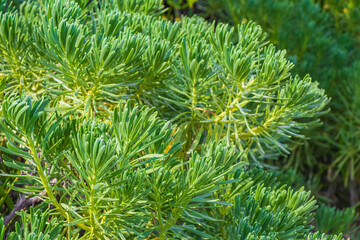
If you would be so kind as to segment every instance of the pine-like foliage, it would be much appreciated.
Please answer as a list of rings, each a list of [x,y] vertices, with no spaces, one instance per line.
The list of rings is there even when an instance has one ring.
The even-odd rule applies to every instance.
[[[69,116],[48,112],[48,101],[44,99],[34,101],[30,97],[20,98],[13,94],[5,96],[2,107],[2,120],[0,127],[8,140],[6,146],[0,148],[3,153],[3,163],[11,170],[9,175],[21,179],[22,187],[11,187],[15,190],[30,196],[40,196],[44,201],[39,208],[44,208],[49,203],[52,207],[51,214],[60,219],[47,224],[48,215],[31,212],[32,223],[41,225],[54,224],[61,230],[45,230],[44,234],[54,234],[60,231],[62,236],[73,238],[80,235],[90,238],[119,239],[169,238],[240,239],[304,239],[312,228],[310,224],[314,217],[315,201],[310,197],[310,193],[303,190],[296,191],[277,184],[273,176],[261,170],[247,170],[247,165],[242,156],[242,152],[237,152],[235,146],[230,147],[223,141],[203,146],[203,151],[192,153],[186,161],[177,154],[181,148],[181,144],[175,141],[177,131],[169,122],[159,119],[153,110],[146,108],[130,108],[128,103],[114,109],[109,121],[103,122],[93,119],[86,120],[82,117]],[[22,234],[17,226],[16,234]],[[37,229],[34,225],[29,229]],[[21,216],[26,219],[26,214]]]
[[[20,216],[20,221],[16,223],[14,231],[7,235],[4,226],[4,222],[3,218],[0,218],[0,237],[3,239],[16,240],[20,239],[27,240],[33,240],[37,239],[50,240],[57,239],[61,240],[65,240],[67,238],[59,236],[63,226],[63,222],[59,222],[57,218],[52,218],[48,221],[50,215],[48,211],[44,211],[38,210],[36,211],[32,208],[30,208],[30,214],[26,213],[23,209],[18,215]]]
[[[339,233],[343,232],[351,234],[352,232],[356,232],[359,228],[356,224],[359,218],[359,214],[355,210],[354,208],[349,208],[342,210],[336,210],[335,207],[331,207],[321,204],[320,205],[317,211],[316,220],[316,226],[319,231],[323,233]]]
[[[15,238],[48,239],[56,238],[122,239],[315,239],[328,237],[310,234],[317,202],[302,188],[296,191],[278,182],[274,175],[252,164],[265,156],[286,152],[293,139],[304,139],[303,130],[319,123],[319,116],[326,112],[327,97],[309,77],[292,76],[290,72],[293,66],[285,57],[285,53],[268,44],[260,27],[253,23],[231,27],[225,24],[211,24],[200,18],[184,18],[176,23],[160,18],[164,11],[160,0],[84,1],[53,0],[16,2],[0,1],[0,28],[1,114],[0,130],[5,137],[0,146],[2,154],[0,200],[3,208],[10,213],[4,220],[6,227],[1,229],[0,234]],[[30,213],[20,212],[20,220],[13,227],[9,218],[19,205],[9,193],[41,199]],[[340,235],[330,239],[341,239]]]
[[[143,105],[155,106],[161,116],[179,124],[181,130],[187,138],[186,151],[193,150],[196,146],[189,145],[192,138],[196,137],[198,143],[205,135],[218,139],[226,137],[229,142],[235,142],[239,148],[251,148],[256,156],[274,149],[288,152],[286,145],[290,138],[305,138],[301,134],[301,130],[317,123],[328,100],[307,75],[304,79],[291,76],[290,71],[293,66],[285,57],[285,51],[277,51],[274,46],[266,44],[266,39],[259,26],[252,23],[235,28],[221,24],[216,26],[197,18],[189,19],[185,18],[180,22],[173,23],[155,17],[133,12],[133,7],[138,6],[137,11],[155,15],[162,9],[159,1],[150,1],[140,6],[133,1],[115,2],[93,2],[85,7],[74,2],[57,0],[44,3],[31,1],[21,4],[18,10],[12,9],[1,14],[1,38],[3,85],[5,91],[24,89],[31,94],[42,94],[51,95],[58,103],[56,110],[77,111],[87,115],[106,114],[119,99],[133,99]]]
[[[260,24],[265,31],[269,32],[269,40],[278,47],[287,49],[287,56],[295,65],[294,71],[303,77],[308,73],[324,87],[327,93],[332,98],[331,107],[333,112],[324,118],[324,127],[314,131],[310,131],[306,134],[314,141],[307,141],[302,145],[296,145],[291,149],[295,153],[290,158],[286,159],[288,167],[308,174],[310,167],[316,175],[321,175],[325,187],[330,182],[333,188],[339,188],[339,192],[344,192],[343,187],[347,188],[347,194],[337,194],[336,198],[341,198],[340,202],[344,205],[355,205],[359,200],[359,174],[360,170],[359,147],[359,105],[360,51],[359,37],[360,29],[360,0],[289,0],[273,1],[251,0],[212,0],[206,1],[198,0],[195,8],[202,10],[203,17],[216,18],[235,25],[252,20]]]

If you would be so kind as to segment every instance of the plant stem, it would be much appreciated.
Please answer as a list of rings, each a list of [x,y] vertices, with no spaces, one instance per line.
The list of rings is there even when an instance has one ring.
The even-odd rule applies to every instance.
[[[38,173],[47,195],[50,199],[55,207],[60,213],[63,217],[69,220],[69,222],[73,222],[75,220],[70,216],[69,216],[65,210],[60,204],[57,200],[53,193],[49,183],[44,173],[44,170],[41,165],[41,162],[37,155],[37,151],[35,149],[33,142],[30,138],[27,138],[27,139],[29,143],[31,152],[35,161]],[[93,229],[81,223],[77,223],[76,226],[86,231],[90,231]],[[101,234],[96,231],[94,231],[95,236],[96,236],[101,239],[103,239],[102,238]]]
[[[95,194],[94,185],[92,181],[90,188],[91,186],[90,199],[90,206],[89,213],[90,223],[92,231],[93,234],[96,230],[95,225],[94,212],[95,214],[94,204],[95,206],[94,201],[94,196]]]

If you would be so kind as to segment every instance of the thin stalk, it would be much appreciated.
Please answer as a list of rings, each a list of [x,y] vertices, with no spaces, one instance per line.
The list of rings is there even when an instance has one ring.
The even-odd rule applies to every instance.
[[[73,218],[69,216],[67,212],[65,211],[57,200],[52,191],[49,183],[44,173],[45,172],[41,165],[41,162],[37,155],[37,151],[36,151],[33,143],[30,138],[27,138],[27,139],[29,143],[31,152],[35,161],[38,173],[47,195],[52,202],[52,203],[59,212],[63,217],[69,220],[69,222],[73,222],[74,220]],[[86,231],[90,231],[93,229],[81,223],[77,223],[76,226]],[[99,238],[102,239],[102,238],[101,234],[96,231],[94,231],[94,235]]]
[[[96,230],[95,225],[96,220],[95,222],[94,212],[95,214],[95,206],[94,208],[95,204],[94,197],[95,194],[94,185],[92,181],[90,188],[91,186],[90,199],[90,203],[89,214],[91,229],[92,229],[91,231],[93,234]]]

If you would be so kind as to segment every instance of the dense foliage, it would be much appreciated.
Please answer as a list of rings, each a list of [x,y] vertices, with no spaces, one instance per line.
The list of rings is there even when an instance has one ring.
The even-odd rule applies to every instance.
[[[360,43],[359,39],[360,27],[360,0],[296,0],[265,1],[257,0],[227,0],[223,1],[215,0],[203,1],[199,0],[188,13],[195,11],[210,19],[218,19],[235,25],[252,20],[260,24],[269,34],[269,40],[276,46],[287,49],[287,56],[295,65],[294,71],[302,77],[309,73],[313,78],[318,81],[332,99],[330,106],[333,110],[323,118],[325,124],[315,131],[308,131],[307,136],[311,137],[311,141],[306,141],[301,145],[293,145],[292,150],[293,154],[280,164],[304,174],[309,178],[316,179],[312,184],[313,189],[330,197],[333,203],[342,207],[355,205],[359,202],[360,180],[358,176],[360,172],[359,147],[359,89],[360,67]],[[178,7],[170,2],[171,7]]]
[[[307,75],[302,78],[291,74],[293,64],[285,58],[286,53],[268,44],[266,36],[258,25],[251,23],[232,26],[225,24],[212,24],[199,17],[183,17],[180,21],[172,22],[161,17],[166,13],[160,0],[74,1],[65,0],[16,2],[2,0],[0,6],[0,23],[1,117],[0,128],[3,138],[0,148],[2,154],[0,200],[3,215],[0,234],[10,239],[74,239],[78,238],[103,239],[342,239],[341,233],[358,218],[352,208],[343,212],[323,207],[321,212],[337,219],[348,213],[348,222],[332,236],[336,222],[327,223],[328,219],[315,214],[316,202],[308,190],[286,186],[288,179],[281,180],[276,171],[266,170],[266,159],[275,159],[280,155],[285,155],[305,137],[306,131],[320,124],[319,117],[326,113],[329,100],[322,89]],[[322,232],[312,233],[313,225]]]
[[[86,15],[91,5],[83,9],[71,2],[56,1],[40,9],[35,2],[21,5],[19,11],[24,11],[23,17],[15,17],[17,13],[6,12],[2,16],[2,29],[10,29],[2,32],[2,41],[5,91],[26,89],[30,93],[50,95],[59,102],[55,110],[77,111],[89,115],[105,115],[119,99],[126,98],[135,100],[142,104],[156,107],[162,117],[178,123],[189,139],[196,135],[199,142],[203,131],[211,131],[208,135],[219,139],[225,136],[230,141],[236,142],[240,148],[252,148],[253,151],[265,154],[264,148],[271,150],[275,148],[287,152],[286,141],[291,137],[304,138],[299,131],[317,123],[328,100],[307,75],[302,80],[297,76],[291,76],[290,71],[293,66],[285,57],[285,51],[278,51],[272,46],[266,44],[266,39],[259,26],[254,24],[242,25],[235,29],[225,25],[214,26],[198,18],[188,19],[174,23],[154,17],[136,13],[122,13],[110,2],[103,5],[97,13],[98,17]],[[157,12],[161,6],[147,6]]]
[[[187,160],[177,157],[181,144],[172,142],[176,135],[175,128],[169,123],[159,119],[154,111],[147,108],[129,108],[129,102],[122,107],[115,109],[108,123],[92,119],[88,120],[78,117],[71,118],[57,114],[48,113],[46,109],[48,102],[44,99],[34,101],[29,97],[19,98],[14,95],[7,95],[3,103],[3,121],[0,126],[9,141],[6,147],[1,147],[3,153],[3,163],[14,171],[11,175],[20,179],[23,187],[16,190],[29,195],[38,195],[45,193],[42,197],[44,202],[38,209],[45,209],[49,203],[54,207],[50,212],[42,213],[31,213],[34,223],[45,226],[49,213],[61,218],[48,224],[57,225],[49,234],[61,233],[73,238],[82,230],[85,237],[93,238],[140,238],[157,237],[161,239],[182,237],[187,238],[201,237],[205,238],[238,239],[260,239],[271,236],[271,239],[304,239],[311,228],[309,224],[314,217],[315,201],[302,189],[296,191],[278,185],[271,175],[259,170],[246,170],[246,163],[234,146],[228,146],[224,141],[207,145],[198,153],[192,153]]]

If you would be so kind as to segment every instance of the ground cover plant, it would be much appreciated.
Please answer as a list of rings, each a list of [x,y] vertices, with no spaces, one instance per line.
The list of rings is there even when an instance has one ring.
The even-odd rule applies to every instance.
[[[302,78],[291,73],[293,65],[285,56],[285,52],[269,44],[265,34],[257,24],[251,23],[233,26],[211,23],[199,17],[186,17],[174,22],[164,19],[166,12],[160,0],[90,1],[54,0],[50,1],[1,1],[0,9],[1,131],[1,170],[0,203],[2,211],[0,237],[11,239],[275,239],[342,239],[342,231],[330,236],[336,221],[329,222],[323,216],[333,216],[338,220],[345,213],[324,207],[320,208],[323,215],[316,215],[317,204],[310,192],[301,187],[291,188],[289,178],[281,178],[281,173],[267,169],[265,159],[286,155],[293,146],[306,138],[305,132],[320,124],[320,117],[328,112],[329,98],[308,75]],[[348,211],[348,223],[342,230],[354,222],[357,216],[354,211]]]

